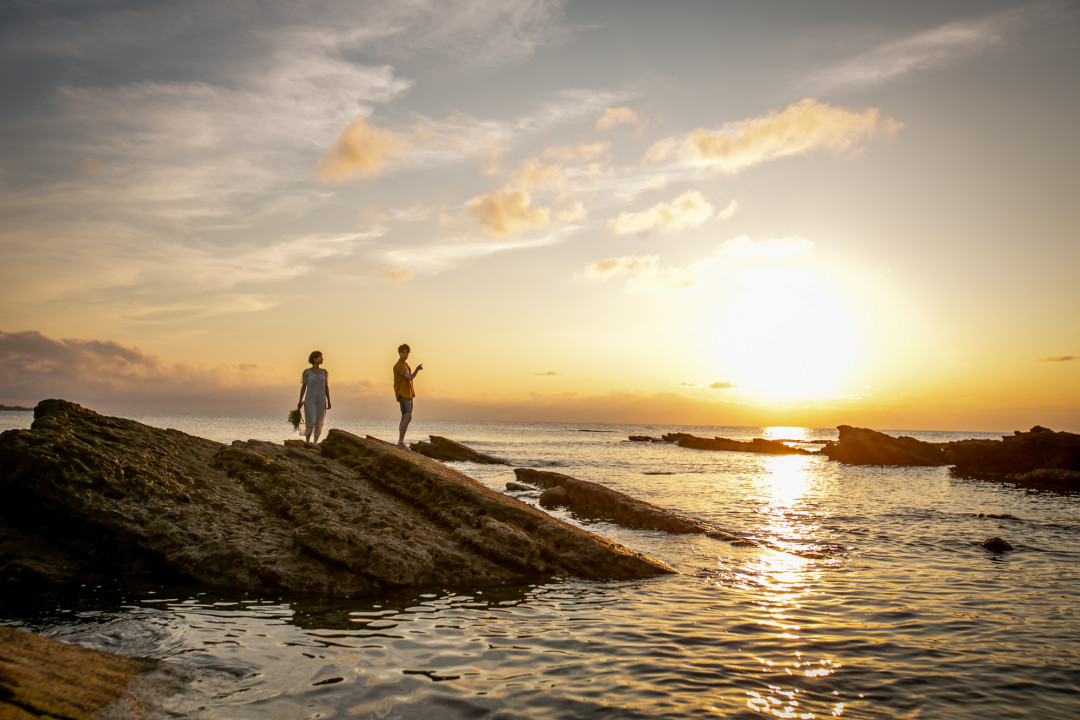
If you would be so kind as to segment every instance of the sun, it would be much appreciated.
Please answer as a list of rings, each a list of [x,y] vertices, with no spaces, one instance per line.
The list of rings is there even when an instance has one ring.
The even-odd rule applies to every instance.
[[[841,300],[837,288],[819,274],[775,269],[759,269],[741,273],[719,319],[719,330],[713,341],[714,359],[729,375],[725,378],[744,391],[767,394],[776,399],[831,395],[839,391],[854,362],[858,338],[851,308]]]

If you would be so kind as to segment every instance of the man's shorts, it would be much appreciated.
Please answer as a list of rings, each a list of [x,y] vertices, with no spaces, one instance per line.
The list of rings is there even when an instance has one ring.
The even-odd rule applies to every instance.
[[[413,398],[406,398],[402,396],[397,397],[402,415],[407,414],[413,411]]]

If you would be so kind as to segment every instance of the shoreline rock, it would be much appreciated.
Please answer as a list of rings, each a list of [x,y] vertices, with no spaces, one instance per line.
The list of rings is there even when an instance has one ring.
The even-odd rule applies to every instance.
[[[964,440],[947,443],[942,451],[953,466],[952,473],[956,477],[1014,483],[1028,487],[1065,492],[1080,492],[1080,435],[1066,432],[1056,432],[1039,425],[1026,432],[1017,431],[1011,436],[1005,436],[1000,440]]]
[[[859,465],[907,466],[943,466],[949,464],[940,445],[929,443],[905,436],[895,437],[873,430],[845,425],[838,426],[839,438],[836,443],[828,445],[820,452],[831,459],[848,464]]]
[[[704,438],[685,433],[670,433],[662,436],[662,440],[666,442],[675,443],[684,448],[707,450],[745,452],[782,455],[807,455],[815,454],[802,448],[793,448],[780,441],[769,440],[762,438],[755,438],[750,441],[741,441],[718,437],[712,438]]]
[[[160,701],[179,690],[194,677],[195,671],[177,667],[168,667],[158,661],[128,658],[43,637],[14,627],[0,626],[0,717],[16,720],[39,718],[63,718],[73,720],[132,717],[149,718],[167,717],[159,708]]]
[[[175,583],[191,579],[207,584],[259,592],[295,592],[339,596],[372,594],[403,587],[500,585],[559,575],[596,579],[634,579],[675,572],[666,565],[559,520],[422,455],[378,440],[333,429],[316,449],[295,440],[282,444],[250,440],[227,445],[100,414],[61,399],[39,403],[32,428],[0,434],[0,570],[5,580],[115,584],[143,579]]]
[[[539,487],[544,490],[540,498],[541,505],[545,507],[568,507],[573,513],[586,518],[609,521],[624,527],[649,530],[657,530],[674,534],[686,534],[701,533],[713,538],[726,540],[733,542],[746,540],[712,525],[637,499],[599,484],[558,473],[525,468],[515,468],[516,479],[521,483]]]
[[[508,465],[504,461],[474,450],[460,443],[448,439],[444,437],[429,435],[430,442],[424,441],[413,442],[410,446],[412,450],[432,459],[444,462],[472,462],[480,464],[493,464]]]

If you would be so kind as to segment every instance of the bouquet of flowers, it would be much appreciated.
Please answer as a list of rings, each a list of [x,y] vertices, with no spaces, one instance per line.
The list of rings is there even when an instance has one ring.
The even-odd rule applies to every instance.
[[[302,421],[302,415],[300,409],[294,409],[289,412],[288,419],[289,423],[293,426],[294,430],[299,431],[299,427]]]

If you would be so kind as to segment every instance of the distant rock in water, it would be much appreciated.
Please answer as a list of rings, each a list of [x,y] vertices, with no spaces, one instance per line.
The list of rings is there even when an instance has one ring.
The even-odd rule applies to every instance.
[[[634,498],[596,483],[553,472],[522,468],[518,468],[514,471],[518,481],[544,489],[539,501],[543,507],[566,507],[580,517],[609,521],[622,526],[637,529],[658,530],[674,534],[706,533],[711,537],[733,541],[742,539],[714,526]]]
[[[1014,549],[1012,545],[1007,541],[999,537],[995,536],[987,539],[980,543],[979,546],[992,552],[999,553],[1007,552]]]
[[[1056,432],[1037,425],[1027,432],[1016,432],[999,440],[965,440],[948,443],[943,448],[944,455],[954,467],[953,474],[962,477],[1010,482],[1033,488],[1054,490],[1060,492],[1080,492],[1080,435],[1066,432]]]
[[[940,466],[949,464],[943,453],[940,445],[921,441],[910,437],[895,437],[869,429],[840,425],[838,442],[827,445],[821,452],[831,459],[854,465],[927,466]]]
[[[48,400],[38,404],[32,429],[4,431],[0,439],[0,568],[4,581],[76,582],[114,585],[141,578],[162,581],[192,579],[208,584],[265,593],[300,591],[335,596],[370,594],[405,586],[485,586],[558,575],[598,579],[633,579],[673,572],[668,566],[563,522],[430,459],[388,443],[332,429],[317,450],[295,440],[280,444],[252,440],[223,444],[96,413],[64,400]]]
[[[679,447],[687,448],[720,451],[751,452],[756,453],[786,455],[808,455],[813,453],[804,449],[791,447],[782,442],[759,438],[755,438],[751,441],[741,441],[718,437],[712,438],[704,438],[685,433],[671,433],[663,435],[663,441],[678,443]]]
[[[444,462],[472,462],[482,464],[499,464],[506,465],[506,462],[479,452],[459,443],[440,436],[431,435],[430,442],[420,441],[410,444],[411,449],[427,457]]]

